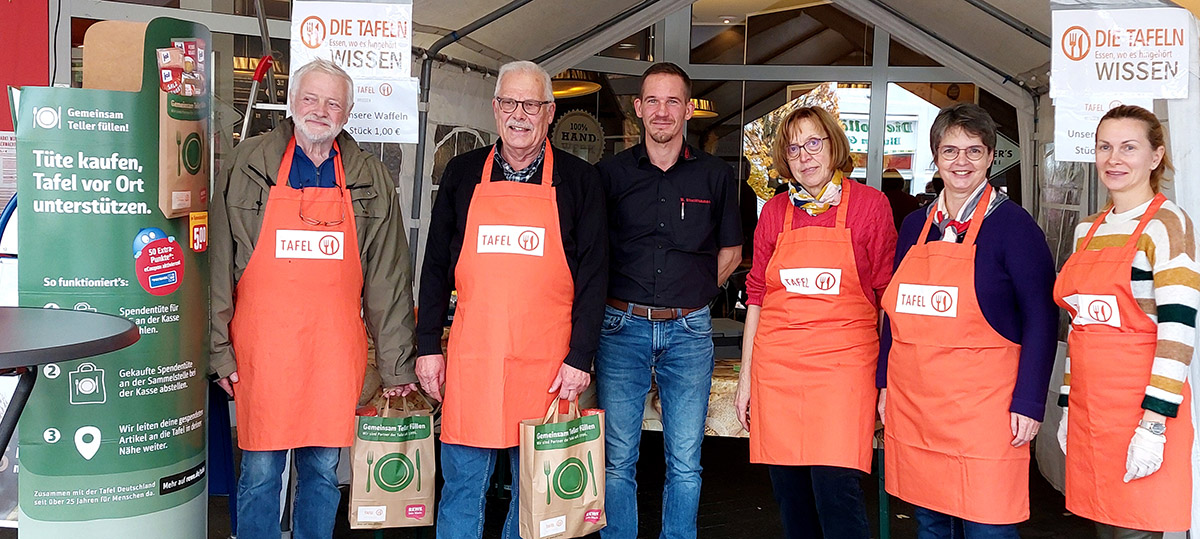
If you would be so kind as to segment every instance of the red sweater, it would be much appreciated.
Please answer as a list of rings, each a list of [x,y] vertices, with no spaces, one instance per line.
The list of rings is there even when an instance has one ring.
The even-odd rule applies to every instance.
[[[860,184],[852,185],[851,205],[848,209],[847,227],[851,229],[851,238],[860,281],[866,296],[876,307],[892,275],[897,236],[888,199],[879,190]],[[778,236],[782,231],[785,210],[793,210],[793,227],[818,226],[831,227],[835,225],[837,206],[817,216],[812,216],[792,204],[786,192],[774,197],[764,205],[754,235],[754,250],[752,268],[746,283],[749,304],[761,306],[765,290],[765,273],[770,258],[774,252]],[[846,178],[847,183],[854,181]]]

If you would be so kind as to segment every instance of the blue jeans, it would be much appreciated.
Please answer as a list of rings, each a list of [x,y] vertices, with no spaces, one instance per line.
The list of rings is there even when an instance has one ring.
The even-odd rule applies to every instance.
[[[520,455],[518,447],[504,449],[489,449],[443,443],[441,445],[441,468],[444,482],[438,507],[436,534],[437,539],[477,539],[483,536],[485,497],[494,468],[497,456],[501,451],[507,451],[511,468],[511,499],[502,534],[502,539],[519,539],[519,475]]]
[[[857,469],[829,466],[790,466],[770,465],[769,470],[775,498],[780,507],[784,536],[788,539],[870,539],[871,535],[861,483],[863,473]]]
[[[340,495],[336,473],[340,448],[304,447],[292,450],[297,472],[296,493],[293,508],[293,539],[328,539],[332,536]],[[286,454],[286,450],[272,451],[242,451],[237,503],[238,516],[237,535],[240,539],[278,539],[281,534],[280,498]]]
[[[997,525],[978,523],[966,520],[921,507],[916,507],[914,512],[918,525],[917,539],[1019,539],[1015,524]]]
[[[608,525],[600,532],[603,539],[632,539],[638,536],[638,521],[636,472],[646,396],[651,386],[652,373],[658,388],[662,406],[666,476],[663,498],[661,539],[694,538],[701,485],[700,458],[714,362],[711,319],[708,308],[704,308],[679,319],[653,322],[606,305],[596,362],[598,400],[606,415],[606,507]]]

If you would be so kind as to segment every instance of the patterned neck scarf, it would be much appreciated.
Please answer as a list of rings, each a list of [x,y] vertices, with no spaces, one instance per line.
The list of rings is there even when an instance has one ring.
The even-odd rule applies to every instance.
[[[793,181],[788,181],[789,197],[795,206],[802,209],[812,216],[820,215],[840,202],[844,174],[840,171],[835,171],[832,179],[825,185],[817,196],[813,196],[804,188]]]
[[[987,182],[985,181],[971,194],[967,201],[953,218],[949,214],[945,202],[945,191],[937,197],[936,204],[930,205],[931,211],[935,211],[934,222],[942,234],[941,241],[960,243],[964,238],[971,225],[971,217],[983,195]],[[993,188],[991,200],[985,213],[985,217],[991,214],[999,204],[1008,199],[1008,196],[998,189]]]
[[[545,145],[541,144],[538,156],[524,169],[517,171],[503,158],[501,150],[501,141],[497,140],[495,147],[494,162],[500,166],[507,181],[513,181],[523,183],[527,183],[531,182],[534,175],[539,169],[544,159],[545,151]]]

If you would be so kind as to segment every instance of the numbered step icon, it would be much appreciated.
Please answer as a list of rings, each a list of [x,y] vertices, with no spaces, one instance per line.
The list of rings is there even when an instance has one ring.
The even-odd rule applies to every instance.
[[[106,394],[104,382],[104,370],[96,367],[93,363],[83,363],[75,370],[68,373],[70,388],[70,403],[74,405],[87,404],[102,404],[106,402]]]

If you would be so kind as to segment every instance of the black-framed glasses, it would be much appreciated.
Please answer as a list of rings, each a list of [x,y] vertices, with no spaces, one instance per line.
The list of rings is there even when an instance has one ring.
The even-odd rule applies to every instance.
[[[945,161],[953,161],[957,159],[959,155],[965,152],[968,160],[975,162],[981,161],[987,155],[987,149],[983,146],[976,145],[964,148],[960,148],[953,146],[943,146],[939,147],[938,152],[940,158]]]
[[[802,148],[811,155],[815,155],[821,152],[825,140],[829,140],[829,136],[817,138],[810,138],[802,144],[789,144],[786,148],[787,157],[793,159],[799,157]]]
[[[535,115],[539,113],[544,105],[551,103],[553,101],[523,100],[524,101],[515,100],[510,98],[496,97],[495,100],[498,104],[502,112],[507,113],[513,113],[519,104],[527,115]]]
[[[339,186],[337,188],[339,192],[339,207],[341,211],[341,217],[335,220],[329,221],[323,221],[309,217],[304,214],[305,199],[304,194],[308,188],[301,188],[301,198],[298,210],[299,218],[305,223],[312,226],[321,226],[330,227],[342,224],[346,217],[344,196],[345,198],[345,189]]]

